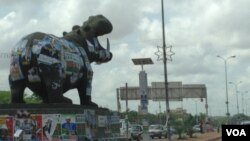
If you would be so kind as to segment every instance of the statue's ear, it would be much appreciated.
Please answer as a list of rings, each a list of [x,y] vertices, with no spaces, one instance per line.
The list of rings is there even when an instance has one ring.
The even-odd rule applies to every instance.
[[[63,33],[63,35],[64,37],[67,33],[65,30]]]

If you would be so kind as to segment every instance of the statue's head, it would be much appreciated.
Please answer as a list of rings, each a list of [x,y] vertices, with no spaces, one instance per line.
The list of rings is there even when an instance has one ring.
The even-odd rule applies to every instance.
[[[111,23],[107,18],[102,15],[98,15],[94,16],[90,16],[87,21],[84,22],[82,27],[81,28],[81,32],[85,33],[85,37],[87,38],[95,36],[95,37],[102,36],[102,35],[110,33],[112,31],[113,27]]]
[[[107,18],[102,15],[97,15],[95,16],[90,16],[87,21],[86,20],[80,28],[81,34],[82,32],[87,40],[87,41],[89,52],[95,53],[94,54],[91,58],[90,56],[90,61],[91,59],[94,61],[98,63],[102,63],[110,61],[112,58],[112,53],[110,52],[109,41],[107,38],[107,47],[106,49],[102,46],[100,44],[97,37],[100,36],[110,33],[112,31],[113,27],[111,23]],[[93,49],[94,46],[94,51]]]
[[[110,61],[112,58],[112,53],[110,52],[109,41],[107,38],[107,46],[106,50],[103,46],[102,47],[98,40],[98,36],[101,36],[109,33],[112,31],[113,27],[111,23],[107,18],[102,15],[97,15],[95,16],[90,16],[87,21],[84,22],[82,26],[76,25],[72,27],[72,31],[77,33],[77,35],[81,36],[81,39],[86,39],[87,45],[88,46],[84,48],[89,51],[87,51],[90,62],[97,62],[98,64]],[[64,35],[71,36],[70,33],[64,33]]]

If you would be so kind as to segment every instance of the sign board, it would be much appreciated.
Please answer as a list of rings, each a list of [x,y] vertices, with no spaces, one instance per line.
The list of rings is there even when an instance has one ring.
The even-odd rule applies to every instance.
[[[107,122],[107,116],[103,116],[102,115],[98,116],[98,127],[105,127],[105,126]]]
[[[203,84],[186,84],[182,86],[184,87],[183,88],[182,90],[183,94],[183,98],[207,98],[207,93],[206,86]]]
[[[136,87],[128,87],[127,91],[126,88],[127,87],[120,87],[120,94],[121,100],[126,100],[126,90],[128,94],[128,100],[139,100],[141,99],[139,90],[139,86],[134,86]],[[151,87],[148,87],[148,91],[149,93],[147,94],[151,95],[150,94]]]
[[[155,100],[159,100],[164,99],[165,101],[166,94],[165,87],[165,83],[163,82],[152,82],[151,95],[150,99]],[[182,83],[180,82],[169,82],[168,85],[168,91],[169,99],[173,101],[175,100],[180,101],[182,98]]]
[[[172,101],[180,101],[184,98],[207,98],[207,92],[205,84],[182,84],[182,82],[168,82],[168,88],[169,100]],[[166,96],[165,91],[165,83],[163,82],[152,82],[151,85],[153,86],[149,87],[148,88],[148,99],[151,100],[165,100]],[[127,90],[128,96],[128,100],[138,100],[142,99],[140,97],[139,87],[128,87]],[[121,100],[126,100],[126,88],[124,87],[122,87],[118,90],[120,90],[120,96]]]

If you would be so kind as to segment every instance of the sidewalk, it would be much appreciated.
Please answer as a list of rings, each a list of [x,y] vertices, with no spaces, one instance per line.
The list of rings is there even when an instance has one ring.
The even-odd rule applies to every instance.
[[[173,137],[171,141],[221,141],[221,133],[213,132],[208,132],[206,133],[201,134],[199,133],[193,135],[193,138],[190,138],[188,137],[184,139],[178,139],[178,137],[174,136],[176,137]]]

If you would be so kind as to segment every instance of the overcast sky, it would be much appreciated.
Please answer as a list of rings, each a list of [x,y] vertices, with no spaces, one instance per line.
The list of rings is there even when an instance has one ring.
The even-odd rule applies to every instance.
[[[9,58],[4,57],[5,53],[9,53],[11,49],[20,38],[25,35],[34,32],[39,31],[53,34],[57,36],[61,36],[63,31],[70,31],[72,26],[77,24],[80,25],[91,15],[102,14],[108,18],[113,23],[113,29],[112,33],[98,38],[105,45],[104,39],[109,38],[111,43],[111,50],[113,53],[113,59],[108,63],[100,65],[92,64],[94,72],[92,97],[94,102],[104,107],[107,107],[113,110],[117,110],[116,99],[116,88],[123,87],[127,81],[128,86],[139,86],[139,80],[138,75],[141,68],[134,65],[131,59],[136,58],[150,57],[155,64],[146,66],[144,68],[148,76],[148,85],[150,86],[151,82],[164,81],[163,69],[163,65],[162,61],[157,61],[157,56],[153,53],[157,52],[157,46],[162,46],[161,0],[53,0],[45,0],[41,1],[27,0],[0,0],[0,51],[1,55],[0,62],[0,90],[9,90],[7,78],[9,71]],[[207,88],[209,115],[225,115],[226,111],[225,76],[225,69],[224,60],[215,56],[219,55],[224,58],[234,55],[237,57],[227,61],[228,82],[232,82],[237,83],[243,81],[238,85],[240,113],[242,110],[242,93],[244,96],[245,104],[250,101],[250,66],[249,68],[250,52],[250,0],[164,0],[165,16],[165,29],[167,46],[172,45],[172,49],[175,54],[172,58],[172,62],[168,62],[168,81],[180,81],[184,84],[205,84]],[[228,83],[229,105],[229,110],[231,114],[236,114],[236,98],[234,85]],[[195,114],[195,100],[184,100],[182,104],[185,109],[190,113]],[[154,113],[159,112],[158,102],[149,101],[149,112]],[[66,96],[71,97],[76,104],[80,102],[75,89],[66,93]],[[197,108],[198,112],[205,112],[205,108],[204,103],[197,99]],[[129,108],[137,111],[138,101],[129,102]],[[181,107],[181,102],[170,102],[170,108]],[[165,109],[165,102],[161,101],[162,111]],[[125,107],[125,102],[121,101],[122,110],[124,111]],[[250,115],[250,106],[247,112]]]

